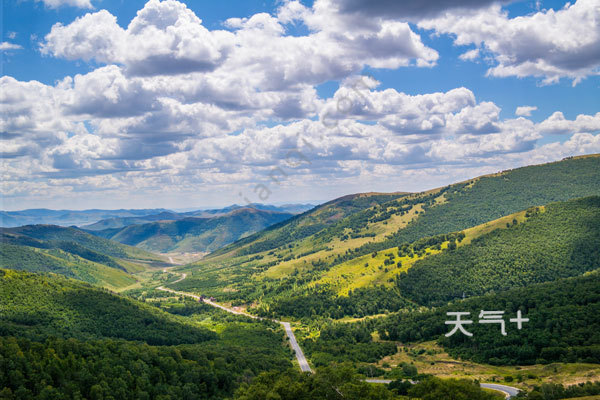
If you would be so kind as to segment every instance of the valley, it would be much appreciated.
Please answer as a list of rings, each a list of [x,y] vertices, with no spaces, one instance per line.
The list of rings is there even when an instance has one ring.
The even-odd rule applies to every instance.
[[[570,395],[600,393],[600,308],[600,156],[588,156],[498,173],[420,193],[369,193],[346,196],[293,215],[277,211],[240,208],[207,218],[185,217],[167,222],[144,222],[97,231],[43,224],[1,229],[0,331],[5,359],[15,359],[22,350],[40,367],[50,362],[43,353],[51,349],[64,358],[70,350],[82,370],[100,368],[83,360],[86,353],[120,361],[147,352],[172,359],[169,365],[177,371],[169,384],[161,377],[168,366],[156,364],[147,384],[130,380],[108,382],[97,387],[70,372],[52,377],[55,386],[61,378],[78,383],[84,396],[117,391],[123,383],[133,393],[170,394],[178,398],[186,391],[202,398],[244,398],[268,381],[274,388],[290,380],[305,388],[318,382],[351,382],[369,398],[407,398],[407,380],[418,381],[412,390],[415,394],[428,385],[468,385],[459,389],[490,399],[498,395],[480,389],[505,385],[533,395],[551,387]],[[445,312],[461,309],[476,314],[481,310],[498,308],[512,316],[519,309],[531,320],[522,331],[511,330],[505,338],[489,327],[473,326],[474,338],[446,337]],[[21,369],[22,379],[10,384],[11,392],[41,393],[43,388],[17,384],[35,378]],[[192,368],[196,377],[186,376],[185,369]],[[107,369],[106,377],[118,373]]]

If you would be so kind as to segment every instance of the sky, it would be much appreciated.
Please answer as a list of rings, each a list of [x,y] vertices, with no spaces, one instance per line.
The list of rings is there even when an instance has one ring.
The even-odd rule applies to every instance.
[[[236,203],[318,203],[356,192],[420,191],[511,168],[559,160],[565,157],[600,152],[600,0],[555,1],[431,0],[360,0],[268,1],[2,0],[0,50],[0,104],[1,210],[34,208],[81,209],[218,207]]]

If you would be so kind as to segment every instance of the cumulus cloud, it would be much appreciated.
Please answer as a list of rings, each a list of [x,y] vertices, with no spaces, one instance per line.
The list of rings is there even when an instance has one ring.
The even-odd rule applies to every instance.
[[[65,58],[70,60],[81,59],[88,61],[93,59],[102,63],[118,63],[126,66],[132,75],[176,74],[194,71],[207,71],[216,68],[226,57],[232,45],[233,34],[222,30],[208,31],[197,16],[182,3],[171,0],[162,1],[150,0],[137,14],[126,29],[122,29],[116,22],[116,17],[104,10],[78,18],[68,26],[57,22],[46,36],[41,48],[43,53]]]
[[[6,42],[0,42],[0,51],[15,50],[22,49],[22,45],[21,47],[20,45],[4,41]]]
[[[455,45],[474,45],[490,54],[498,64],[488,70],[488,75],[498,77],[514,76],[519,77],[535,76],[540,78],[547,84],[558,82],[562,78],[572,79],[574,85],[588,76],[600,74],[600,8],[596,0],[579,0],[572,4],[567,3],[564,8],[557,11],[551,9],[539,11],[530,15],[509,18],[508,13],[496,3],[482,10],[462,10],[458,12],[450,11],[437,17],[420,21],[418,24],[421,28],[434,30],[439,33],[455,35]],[[467,52],[463,58],[470,57],[473,53]]]
[[[600,131],[600,111],[594,115],[589,115],[581,114],[577,116],[575,120],[567,120],[562,112],[558,111],[549,116],[550,117],[538,124],[538,130],[544,134],[569,134]]]
[[[520,116],[531,116],[531,114],[532,112],[537,110],[538,109],[537,106],[518,106],[515,111],[515,115]]]
[[[494,3],[509,3],[511,0],[438,0],[432,1],[412,0],[397,1],[391,0],[341,0],[340,8],[343,13],[356,13],[372,17],[420,19],[420,18],[437,16],[451,10],[475,9],[482,8]]]
[[[351,1],[316,0],[310,8],[297,1],[284,1],[274,14],[263,13],[225,21],[225,30],[208,30],[191,10],[175,0],[150,0],[124,29],[107,10],[87,14],[66,25],[54,25],[41,47],[45,55],[100,63],[100,67],[49,85],[34,81],[22,82],[7,76],[0,78],[0,144],[2,192],[9,197],[42,196],[47,199],[102,190],[123,201],[133,192],[161,196],[166,192],[199,191],[205,187],[222,189],[264,182],[280,187],[298,188],[305,181],[349,192],[371,182],[393,180],[403,190],[401,179],[421,179],[454,174],[461,168],[462,178],[488,172],[482,164],[525,163],[528,157],[542,157],[535,145],[544,134],[569,134],[568,151],[576,153],[597,148],[600,115],[581,115],[569,121],[559,111],[537,125],[527,118],[535,107],[519,106],[514,119],[500,117],[500,107],[492,102],[478,100],[473,92],[466,88],[414,95],[391,88],[381,89],[374,78],[357,75],[366,68],[432,67],[438,60],[438,52],[426,46],[408,23],[384,17],[364,18],[371,11],[348,8]],[[494,52],[475,37],[460,43],[477,45],[460,58],[472,61],[484,53],[499,56],[502,45]],[[452,17],[458,8],[438,1],[437,10],[420,14],[442,20]],[[319,98],[317,84],[338,79],[341,85],[331,98]],[[277,183],[270,177],[276,167],[285,171],[285,182]],[[485,7],[467,12],[475,17],[497,9]],[[293,24],[307,28],[304,34],[289,34]],[[410,1],[393,11],[409,15]],[[551,154],[564,154],[555,147],[544,147]],[[514,51],[524,44],[515,41]]]
[[[172,75],[198,71],[203,72],[217,70],[243,72],[252,77],[253,83],[264,90],[304,83],[316,84],[332,79],[339,79],[368,65],[379,68],[395,68],[408,65],[433,66],[438,58],[437,52],[423,44],[420,38],[407,23],[388,21],[356,25],[354,19],[338,14],[334,1],[318,0],[311,9],[296,1],[287,2],[281,6],[276,16],[260,13],[247,18],[234,18],[226,21],[226,26],[232,31],[206,29],[199,18],[182,3],[174,0],[150,0],[124,30],[118,25],[115,17],[105,10],[83,16],[68,25],[56,24],[45,38],[41,48],[43,53],[72,60],[79,59],[120,64],[126,67],[128,74],[137,76]],[[287,36],[285,24],[302,23],[311,31],[305,36]],[[302,63],[305,68],[297,68]]]
[[[47,7],[55,9],[64,6],[70,6],[79,8],[90,9],[94,8],[92,4],[91,5],[91,0],[34,0],[37,2],[42,2]]]

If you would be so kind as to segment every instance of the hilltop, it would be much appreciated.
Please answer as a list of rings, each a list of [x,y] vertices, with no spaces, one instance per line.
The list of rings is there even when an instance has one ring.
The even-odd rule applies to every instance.
[[[200,217],[185,217],[174,220],[164,220],[101,230],[89,230],[88,232],[98,236],[153,252],[209,252],[268,227],[291,218],[294,214],[268,210],[249,208],[236,208],[224,214],[217,213],[216,216]]]
[[[33,272],[52,272],[100,286],[116,289],[128,286],[136,282],[136,278],[130,274],[142,271],[148,266],[155,265],[159,266],[164,264],[164,260],[160,257],[140,249],[94,236],[75,228],[68,228],[51,225],[29,225],[15,228],[0,228],[0,267]]]
[[[465,244],[493,230],[530,218],[526,216],[528,208],[545,206],[551,203],[600,194],[600,156],[594,155],[504,171],[421,193],[363,194],[347,196],[330,202],[218,250],[197,263],[181,268],[188,273],[188,278],[176,287],[212,295],[226,301],[256,303],[265,312],[280,299],[312,298],[323,306],[337,297],[342,299],[351,294],[350,302],[371,303],[376,297],[389,306],[389,300],[394,298],[393,307],[405,307],[406,303],[396,283],[398,276],[407,271],[418,261],[444,251],[451,240],[460,245],[459,236],[470,234],[465,240]],[[378,310],[364,305],[362,313]],[[403,247],[405,255],[398,256]]]

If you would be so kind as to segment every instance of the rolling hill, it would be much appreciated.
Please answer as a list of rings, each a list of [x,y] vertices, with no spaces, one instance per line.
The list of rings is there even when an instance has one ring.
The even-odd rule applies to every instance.
[[[100,286],[117,289],[128,286],[136,282],[136,278],[130,274],[142,271],[149,265],[161,265],[165,262],[159,257],[143,250],[94,236],[74,228],[68,228],[50,225],[30,225],[21,227],[0,229],[0,267],[33,272],[52,272]]]
[[[246,236],[250,235],[271,225],[276,224],[291,218],[294,214],[250,208],[239,208],[222,215],[210,217],[187,217],[171,221],[160,221],[97,231],[90,230],[89,232],[101,237],[150,251],[159,252],[210,252]]]
[[[167,313],[153,306],[120,296],[78,281],[51,274],[38,274],[0,269],[0,398],[14,399],[73,398],[165,399],[230,398],[240,383],[264,371],[280,371],[291,367],[289,351],[283,346],[283,332],[277,326],[251,321],[232,320],[221,311],[198,310],[198,316],[218,321],[219,331],[202,326],[188,318]]]
[[[450,241],[461,247],[497,228],[508,229],[516,218],[518,223],[534,217],[526,213],[529,208],[587,196],[600,195],[600,156],[593,155],[567,159],[557,162],[509,170],[417,194],[366,194],[349,196],[333,201],[218,250],[198,262],[182,268],[188,273],[188,279],[176,285],[182,290],[193,290],[238,303],[258,302],[261,312],[271,313],[270,307],[281,301],[317,299],[324,305],[333,297],[360,294],[361,301],[373,302],[370,291],[382,287],[389,291],[383,297],[400,296],[395,282],[399,274],[408,271],[419,261],[445,251]],[[590,215],[583,214],[578,218],[561,218],[562,223],[580,224]],[[509,235],[525,228],[515,227]],[[458,237],[462,233],[465,243]]]

